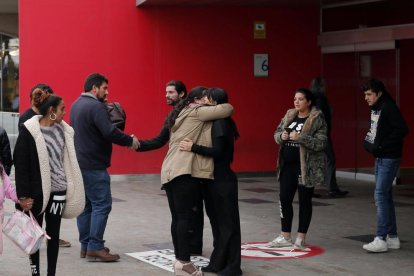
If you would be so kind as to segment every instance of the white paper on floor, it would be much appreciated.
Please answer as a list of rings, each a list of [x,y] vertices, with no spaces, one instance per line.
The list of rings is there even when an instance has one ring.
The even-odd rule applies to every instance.
[[[170,272],[174,272],[173,267],[173,263],[175,259],[174,251],[171,249],[164,249],[160,250],[130,253],[126,253],[126,255],[130,256],[139,260],[161,268]],[[191,256],[191,261],[196,265],[200,267],[204,267],[208,265],[210,259],[200,256]]]

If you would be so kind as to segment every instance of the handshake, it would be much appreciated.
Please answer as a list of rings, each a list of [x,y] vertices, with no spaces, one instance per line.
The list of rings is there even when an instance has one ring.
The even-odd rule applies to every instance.
[[[131,146],[127,147],[132,151],[137,151],[139,149],[140,145],[138,138],[134,135],[131,135],[132,139],[133,137],[133,142]]]

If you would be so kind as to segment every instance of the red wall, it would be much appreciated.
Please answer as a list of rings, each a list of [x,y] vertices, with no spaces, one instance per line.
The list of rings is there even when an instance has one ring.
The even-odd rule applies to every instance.
[[[316,41],[319,25],[318,9],[204,7],[200,8],[135,8],[135,0],[78,0],[66,1],[44,0],[26,0],[19,3],[20,69],[21,112],[29,106],[29,98],[24,96],[35,83],[42,82],[50,84],[56,93],[64,97],[68,113],[71,104],[81,94],[85,77],[92,72],[101,72],[109,78],[109,97],[111,101],[120,101],[127,112],[128,118],[126,132],[142,138],[150,138],[158,134],[168,109],[164,96],[165,83],[172,79],[184,80],[188,89],[197,85],[224,87],[229,93],[231,101],[235,107],[235,118],[242,137],[236,144],[235,162],[234,167],[237,172],[274,170],[277,151],[277,147],[273,140],[273,132],[287,108],[293,106],[292,99],[295,88],[308,86],[310,79],[320,72],[320,52]],[[113,155],[111,173],[158,173],[167,148],[145,153],[134,153],[116,146]],[[269,53],[270,70],[268,78],[253,78],[253,57],[254,53]],[[253,21],[267,21],[267,40],[253,40]]]
[[[335,54],[327,54],[323,55],[323,75],[327,82],[326,93],[332,109],[332,136],[333,144],[337,160],[337,168],[353,168],[357,167],[358,159],[357,153],[362,146],[361,138],[358,137],[358,131],[359,127],[357,123],[356,108],[356,103],[358,100],[363,101],[361,93],[359,93],[356,82],[354,81],[356,76],[355,53],[339,53]],[[367,118],[362,126],[366,128],[368,121]],[[368,110],[365,115],[368,116]]]

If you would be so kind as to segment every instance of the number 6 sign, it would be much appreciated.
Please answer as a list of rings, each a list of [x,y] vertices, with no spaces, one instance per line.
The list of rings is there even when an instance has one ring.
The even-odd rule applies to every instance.
[[[268,54],[254,54],[254,76],[257,77],[268,77],[268,71],[269,67],[268,62]]]

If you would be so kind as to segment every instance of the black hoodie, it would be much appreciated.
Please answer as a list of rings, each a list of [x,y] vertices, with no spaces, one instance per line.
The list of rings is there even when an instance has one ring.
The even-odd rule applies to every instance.
[[[384,158],[397,159],[402,157],[403,138],[408,134],[408,127],[396,104],[389,94],[383,92],[375,104],[371,106],[371,121],[370,123],[371,127],[364,140],[364,148],[371,153],[377,158]]]

